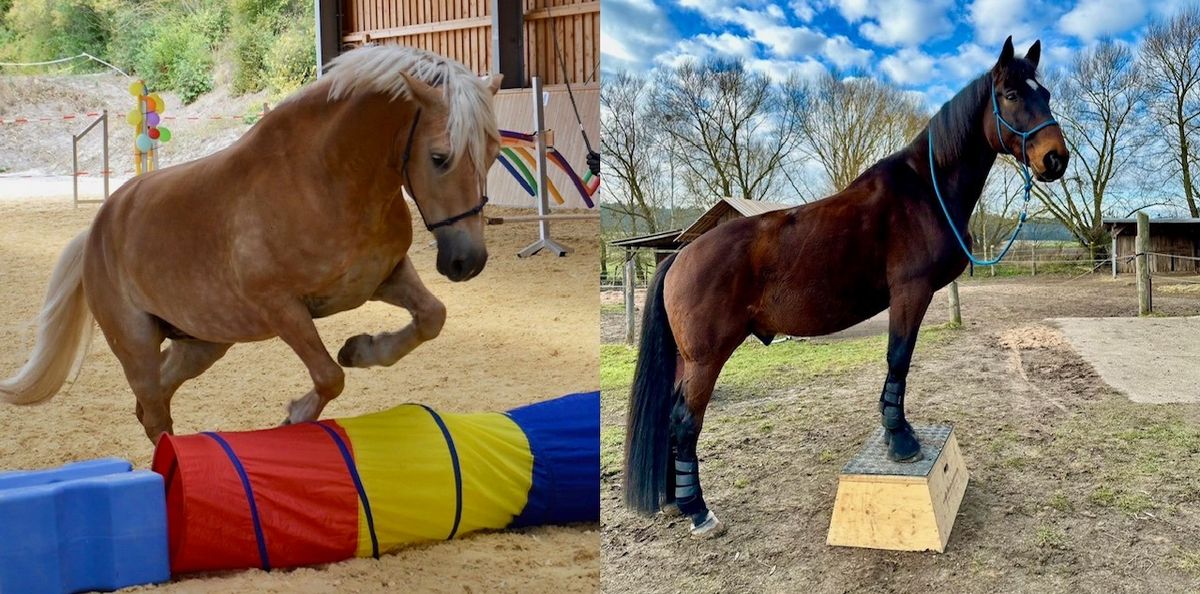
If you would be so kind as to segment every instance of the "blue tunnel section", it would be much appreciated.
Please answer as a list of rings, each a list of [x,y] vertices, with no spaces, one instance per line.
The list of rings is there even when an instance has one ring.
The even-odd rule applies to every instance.
[[[600,395],[599,391],[573,394],[511,410],[506,413],[526,434],[534,460],[532,485],[526,507],[512,522],[512,527],[599,521],[600,499],[599,488],[600,466]]]

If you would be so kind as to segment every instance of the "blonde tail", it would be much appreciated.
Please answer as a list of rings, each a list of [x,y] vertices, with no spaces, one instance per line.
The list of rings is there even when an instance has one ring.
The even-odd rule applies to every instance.
[[[0,400],[14,404],[31,404],[47,399],[59,391],[69,375],[81,365],[86,349],[90,343],[93,326],[93,318],[86,302],[82,281],[85,245],[89,232],[85,230],[67,246],[53,272],[49,284],[45,304],[38,317],[38,331],[34,349],[27,363],[11,378],[0,380]]]

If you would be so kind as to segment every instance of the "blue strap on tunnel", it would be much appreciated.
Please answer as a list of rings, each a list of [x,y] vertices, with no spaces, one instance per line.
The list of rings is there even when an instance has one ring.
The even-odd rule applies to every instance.
[[[343,458],[362,505],[372,545],[372,557],[379,559],[379,545],[369,500],[359,474],[354,460],[345,442],[335,430],[320,422],[312,422],[321,428],[330,436],[337,446]]]
[[[455,514],[453,526],[446,540],[454,539],[461,521],[463,506],[463,494],[462,477],[459,459],[451,434],[440,415],[426,405],[419,405],[431,415],[441,431],[446,441],[451,459],[455,480],[456,502]]]
[[[219,444],[230,460],[240,478],[248,504],[261,562],[261,568],[266,571],[271,570],[266,544],[252,487],[247,474],[239,459],[228,442],[216,433],[206,432],[202,434],[211,438]]]

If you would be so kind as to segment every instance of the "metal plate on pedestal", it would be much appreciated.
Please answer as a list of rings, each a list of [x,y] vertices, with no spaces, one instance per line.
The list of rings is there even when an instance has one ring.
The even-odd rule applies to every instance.
[[[937,460],[952,430],[951,425],[912,425],[921,445],[923,455],[923,459],[914,463],[898,463],[887,459],[887,445],[883,438],[884,427],[879,427],[871,434],[858,454],[843,467],[841,474],[874,475],[890,475],[920,477],[927,476]]]

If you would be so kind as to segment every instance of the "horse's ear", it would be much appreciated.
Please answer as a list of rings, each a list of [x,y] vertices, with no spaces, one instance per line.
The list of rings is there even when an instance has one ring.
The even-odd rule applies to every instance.
[[[1040,40],[1036,40],[1026,53],[1024,58],[1034,66],[1035,70],[1038,66],[1041,51]]]
[[[1011,35],[1006,40],[1002,49],[997,65],[1001,67],[1005,67],[1013,60],[1014,54],[1014,49]]]
[[[444,104],[444,100],[441,91],[432,86],[405,73],[400,73],[404,78],[411,95],[418,103],[425,107],[429,107]]]
[[[495,74],[488,77],[487,84],[492,94],[494,95],[500,90],[503,79],[503,74]]]

